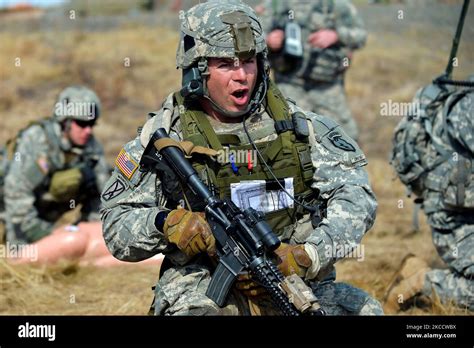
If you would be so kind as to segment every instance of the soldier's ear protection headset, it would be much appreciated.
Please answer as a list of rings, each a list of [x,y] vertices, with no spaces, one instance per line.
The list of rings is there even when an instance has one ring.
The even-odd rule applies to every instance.
[[[202,59],[200,61],[187,69],[183,69],[182,82],[182,87],[180,93],[185,99],[190,100],[196,100],[204,96],[204,83],[202,74],[207,70],[207,61]],[[184,39],[186,43],[186,37],[187,37],[193,40],[192,37],[186,36]]]

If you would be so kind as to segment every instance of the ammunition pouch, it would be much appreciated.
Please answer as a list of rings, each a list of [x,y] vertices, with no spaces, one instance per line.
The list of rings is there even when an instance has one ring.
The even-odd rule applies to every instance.
[[[52,176],[49,188],[49,192],[57,202],[66,202],[76,197],[79,193],[80,188],[83,180],[83,176],[82,172],[80,168],[73,168],[69,169],[55,172]]]
[[[339,47],[333,47],[335,46],[324,49],[316,48],[312,48],[308,63],[301,76],[306,80],[325,82],[333,82],[348,68],[350,64],[349,60],[350,52]]]

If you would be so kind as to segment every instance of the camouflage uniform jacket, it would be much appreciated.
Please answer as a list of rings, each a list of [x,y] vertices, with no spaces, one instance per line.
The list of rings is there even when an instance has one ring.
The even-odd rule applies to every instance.
[[[284,29],[286,24],[290,19],[298,23],[302,27],[303,61],[295,71],[282,73],[275,71],[275,80],[279,82],[294,83],[302,85],[323,80],[328,83],[333,75],[334,81],[338,80],[349,66],[353,50],[360,48],[366,43],[367,34],[363,22],[354,6],[347,0],[290,0],[286,1],[279,1],[273,10],[272,5],[267,5],[262,21],[266,27],[265,32],[269,32],[276,28]],[[322,29],[331,29],[336,31],[338,35],[338,42],[325,49],[312,47],[307,41],[309,34]]]
[[[330,252],[341,246],[357,247],[364,234],[374,223],[377,203],[369,184],[367,174],[362,167],[367,163],[364,156],[354,141],[345,135],[338,125],[328,118],[311,113],[305,113],[314,130],[311,141],[312,159],[315,170],[312,188],[320,191],[320,197],[327,202],[327,215],[315,230],[309,222],[299,222],[288,231],[288,235],[279,237],[283,240],[290,240],[295,243],[310,243],[318,249],[321,268],[330,270],[333,263],[342,256]],[[174,103],[172,94],[164,103],[162,108],[149,119],[138,137],[125,145],[118,158],[125,160],[128,169],[116,169],[106,185],[106,190],[102,195],[102,216],[104,236],[107,246],[114,256],[121,260],[140,261],[161,252],[167,253],[167,242],[162,232],[155,227],[155,218],[160,211],[164,210],[166,200],[161,193],[160,182],[155,173],[138,171],[138,165],[144,149],[155,129],[162,127],[168,130],[171,137],[181,141],[181,136],[178,107]],[[247,122],[250,134],[255,141],[269,141],[276,136],[273,126],[266,135],[259,130],[274,122],[266,112],[253,114]],[[328,138],[329,129],[337,127],[345,140],[355,148],[353,152],[345,151],[335,146]],[[242,123],[224,124],[209,118],[216,133],[225,133],[242,134]],[[293,110],[298,109],[295,105],[289,104]]]
[[[75,147],[63,136],[60,124],[52,120],[46,120],[44,125],[34,124],[20,133],[13,158],[10,163],[9,169],[5,178],[5,200],[7,231],[7,237],[8,241],[25,242],[33,242],[51,233],[55,222],[60,218],[62,214],[82,203],[83,218],[92,213],[97,214],[100,202],[98,193],[101,192],[110,174],[109,167],[105,160],[102,146],[92,137],[84,148]],[[96,184],[98,194],[94,197],[79,197],[73,201],[57,203],[48,191],[51,178],[55,172],[75,167],[82,163],[87,163],[91,161],[96,162],[94,169]]]

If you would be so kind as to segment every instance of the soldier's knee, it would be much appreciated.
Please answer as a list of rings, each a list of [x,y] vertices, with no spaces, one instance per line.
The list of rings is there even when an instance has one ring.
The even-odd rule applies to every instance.
[[[194,299],[193,301],[186,303],[182,303],[181,306],[172,306],[165,310],[164,313],[165,315],[184,316],[209,316],[224,315],[226,314],[224,310],[216,305],[212,300],[204,297],[198,300]]]
[[[239,310],[236,305],[232,302],[221,308],[203,293],[197,289],[188,289],[186,292],[178,296],[174,302],[170,302],[170,297],[163,297],[163,293],[159,290],[154,302],[154,314],[161,316],[214,316],[231,315],[235,316],[240,314]]]
[[[78,258],[82,256],[86,251],[89,240],[89,236],[86,234],[73,232],[73,233],[68,232],[61,235],[61,240],[56,247],[60,247],[64,255],[74,258]]]
[[[194,316],[213,315],[240,315],[239,309],[233,296],[229,296],[226,306],[220,308],[216,303],[206,296],[206,292],[211,278],[209,268],[197,264],[180,267],[173,267],[166,270],[161,276],[155,288],[154,315],[171,315],[175,316],[180,315]]]

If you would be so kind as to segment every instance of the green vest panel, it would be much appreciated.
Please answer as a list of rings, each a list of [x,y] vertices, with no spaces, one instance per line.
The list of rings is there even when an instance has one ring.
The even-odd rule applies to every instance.
[[[293,178],[295,198],[307,202],[315,200],[317,195],[310,187],[313,176],[313,170],[310,147],[306,141],[298,139],[293,129],[289,129],[280,133],[274,141],[255,143],[258,149],[278,180],[284,185],[284,178]],[[203,181],[222,198],[230,198],[231,194],[230,184],[253,180],[265,180],[270,190],[274,187],[276,183],[274,178],[260,159],[256,163],[252,163],[253,167],[250,171],[248,165],[240,165],[236,174],[229,160],[223,163],[202,155],[194,155],[191,161],[193,166]],[[252,144],[241,145],[238,136],[231,134],[216,134],[211,125],[205,113],[186,104],[185,113],[180,113],[181,126],[184,140],[192,141],[195,145],[199,145],[211,148],[217,151],[224,151],[224,145],[228,147],[229,153],[244,154],[253,150]],[[294,223],[304,214],[304,210],[295,204],[293,208],[283,209],[266,214],[266,220],[277,234],[281,233],[284,227]],[[291,116],[289,108],[284,98],[272,84],[267,94],[266,100],[268,104],[267,110],[272,118],[276,121],[291,121]],[[183,98],[176,92],[175,99],[179,106],[183,105]]]

